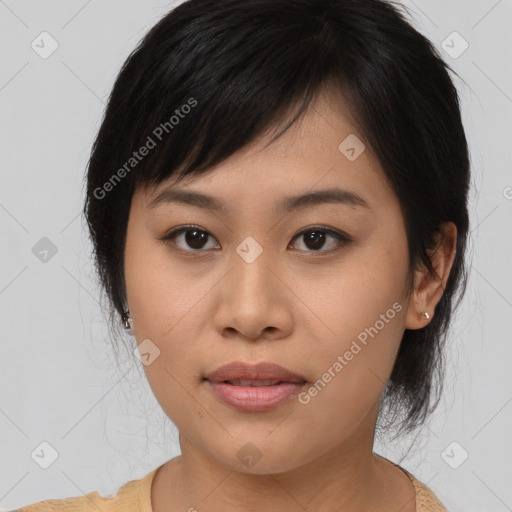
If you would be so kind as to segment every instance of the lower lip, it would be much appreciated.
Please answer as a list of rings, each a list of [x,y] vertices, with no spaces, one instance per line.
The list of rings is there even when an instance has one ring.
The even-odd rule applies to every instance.
[[[270,410],[283,403],[299,393],[306,383],[282,383],[277,385],[265,386],[236,386],[228,383],[207,381],[213,391],[222,401],[235,408],[241,411],[248,412],[258,412]]]

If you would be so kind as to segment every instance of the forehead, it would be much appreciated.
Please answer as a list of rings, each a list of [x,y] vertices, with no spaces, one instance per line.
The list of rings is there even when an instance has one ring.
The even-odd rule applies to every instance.
[[[380,164],[354,121],[345,101],[340,96],[325,93],[320,95],[310,104],[307,112],[279,138],[270,143],[271,138],[277,131],[277,127],[272,128],[256,141],[247,145],[202,175],[191,174],[177,184],[172,177],[156,186],[142,190],[144,205],[149,209],[159,203],[158,198],[165,196],[165,191],[172,189],[206,193],[219,199],[223,211],[228,212],[232,208],[253,204],[261,206],[272,203],[278,211],[278,197],[281,210],[285,207],[284,197],[335,188],[347,191],[344,197],[356,207],[357,199],[348,195],[358,196],[370,205],[388,199],[393,195]]]

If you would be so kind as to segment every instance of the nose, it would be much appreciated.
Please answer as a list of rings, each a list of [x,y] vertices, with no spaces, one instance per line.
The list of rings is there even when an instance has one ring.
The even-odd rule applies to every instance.
[[[244,257],[244,253],[236,253],[232,259],[232,268],[219,285],[219,306],[216,313],[215,326],[222,336],[250,341],[277,339],[288,336],[292,330],[293,326],[292,299],[293,295],[286,283],[285,273],[280,269],[275,255],[263,249],[261,253],[254,259],[248,259]]]

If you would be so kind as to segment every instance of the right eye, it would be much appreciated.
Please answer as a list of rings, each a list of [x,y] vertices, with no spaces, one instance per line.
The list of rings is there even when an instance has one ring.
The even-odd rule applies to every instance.
[[[171,242],[181,250],[188,252],[204,252],[212,249],[216,247],[205,247],[210,238],[214,239],[213,235],[198,226],[185,226],[173,230],[160,239],[166,243]]]

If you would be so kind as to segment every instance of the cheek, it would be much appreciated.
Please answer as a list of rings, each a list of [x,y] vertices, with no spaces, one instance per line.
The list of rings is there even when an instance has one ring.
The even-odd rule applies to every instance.
[[[336,403],[340,408],[355,407],[361,413],[379,397],[391,373],[404,330],[406,307],[402,293],[405,285],[408,265],[406,242],[398,233],[388,239],[383,239],[377,244],[369,244],[367,249],[358,251],[357,257],[347,259],[329,278],[318,278],[310,281],[300,293],[308,297],[308,306],[315,314],[308,313],[304,317],[305,327],[316,342],[309,355],[317,368],[318,391],[312,390],[313,394],[323,395],[317,402]],[[327,409],[326,414],[339,414],[334,410]],[[305,396],[304,401],[309,399],[313,402],[316,398]]]
[[[135,230],[128,238],[125,253],[125,275],[128,301],[134,322],[132,332],[138,344],[147,343],[141,347],[149,346],[157,356],[147,365],[143,365],[146,376],[156,398],[170,418],[178,425],[183,412],[191,409],[190,396],[191,384],[199,382],[201,377],[198,363],[201,359],[201,341],[206,338],[200,331],[202,324],[198,315],[203,314],[201,297],[206,296],[213,283],[199,275],[191,275],[189,266],[178,266],[166,254],[165,246],[157,247],[153,240],[146,241],[142,235],[137,239]],[[130,242],[136,239],[136,243]]]
[[[339,264],[330,266],[327,272],[309,272],[294,283],[294,288],[299,296],[305,298],[306,314],[300,317],[309,321],[308,329],[315,329],[317,333],[324,332],[324,339],[339,339],[341,344],[334,348],[342,348],[344,343],[378,323],[378,327],[382,332],[387,331],[392,339],[400,332],[405,306],[403,292],[407,275],[407,257],[406,246],[402,243],[401,238],[395,236],[396,244],[383,240],[367,244],[364,248],[359,247],[340,259]],[[382,330],[382,320],[386,325]]]
[[[186,311],[193,306],[193,298],[187,293],[188,287],[183,285],[190,279],[186,268],[181,269],[171,265],[171,260],[166,252],[166,246],[148,238],[148,233],[141,233],[139,237],[135,226],[132,232],[128,231],[128,237],[125,253],[125,275],[127,294],[127,298],[134,321],[133,331],[135,335],[160,339],[176,324]]]

